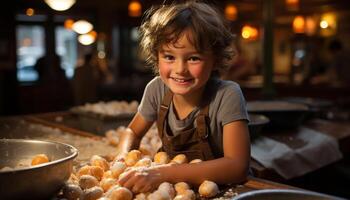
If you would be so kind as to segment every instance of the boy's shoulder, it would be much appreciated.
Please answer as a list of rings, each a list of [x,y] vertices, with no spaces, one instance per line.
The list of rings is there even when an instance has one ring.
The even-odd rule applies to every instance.
[[[149,82],[146,87],[151,88],[157,88],[164,87],[165,85],[161,79],[160,76],[156,76],[150,81]]]
[[[222,93],[220,92],[226,93],[226,92],[230,93],[234,92],[232,93],[240,92],[241,90],[241,89],[238,83],[235,82],[230,80],[214,79],[213,79],[209,82],[210,86],[210,89],[211,87],[214,91],[218,92]]]
[[[164,83],[161,79],[160,76],[156,76],[147,84],[145,89],[149,95],[155,96],[159,96],[162,97],[167,89],[166,85]]]
[[[224,102],[230,102],[235,101],[239,99],[242,99],[243,95],[239,85],[236,82],[218,79],[211,79],[208,83],[208,87],[206,91],[206,95],[207,101],[209,101],[211,105],[217,105],[217,106]]]

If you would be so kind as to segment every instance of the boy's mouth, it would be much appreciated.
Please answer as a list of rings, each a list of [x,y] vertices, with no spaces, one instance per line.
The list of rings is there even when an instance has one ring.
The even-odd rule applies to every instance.
[[[189,79],[177,78],[172,77],[170,78],[176,82],[181,83],[186,83],[192,81],[192,79]]]

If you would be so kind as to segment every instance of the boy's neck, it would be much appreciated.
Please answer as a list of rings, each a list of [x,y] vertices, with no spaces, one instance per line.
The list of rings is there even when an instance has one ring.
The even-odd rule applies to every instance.
[[[183,119],[187,117],[193,110],[201,104],[204,88],[203,88],[195,94],[183,96],[184,95],[178,95],[174,94],[173,99],[173,103],[175,110],[176,116],[177,114],[178,119]]]

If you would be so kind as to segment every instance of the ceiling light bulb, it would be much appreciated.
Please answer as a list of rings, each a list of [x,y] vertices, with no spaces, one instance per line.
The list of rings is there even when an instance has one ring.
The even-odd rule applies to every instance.
[[[141,16],[142,12],[142,6],[140,2],[135,0],[133,0],[129,3],[128,8],[129,16],[133,17],[137,17]]]
[[[45,0],[45,1],[53,10],[60,11],[64,11],[70,8],[76,1],[77,0]]]
[[[84,34],[79,36],[78,35],[78,40],[81,44],[85,45],[89,45],[93,43],[95,41],[95,37],[94,37],[90,34]]]
[[[81,20],[77,21],[73,24],[72,29],[76,32],[80,34],[84,34],[89,32],[93,29],[93,25],[89,22],[85,20]]]

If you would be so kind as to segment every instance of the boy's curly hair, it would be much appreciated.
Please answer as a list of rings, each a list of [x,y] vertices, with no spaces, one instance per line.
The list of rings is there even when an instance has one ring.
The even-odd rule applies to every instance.
[[[196,1],[190,1],[183,3],[157,6],[151,8],[147,11],[142,24],[139,29],[140,35],[140,42],[141,52],[145,58],[148,64],[152,66],[155,73],[158,73],[158,52],[163,44],[177,41],[185,29],[190,29],[193,34],[193,43],[198,52],[211,51],[214,55],[216,67],[221,71],[227,68],[234,54],[234,49],[233,44],[234,36],[231,32],[226,21],[217,9],[205,3]]]

